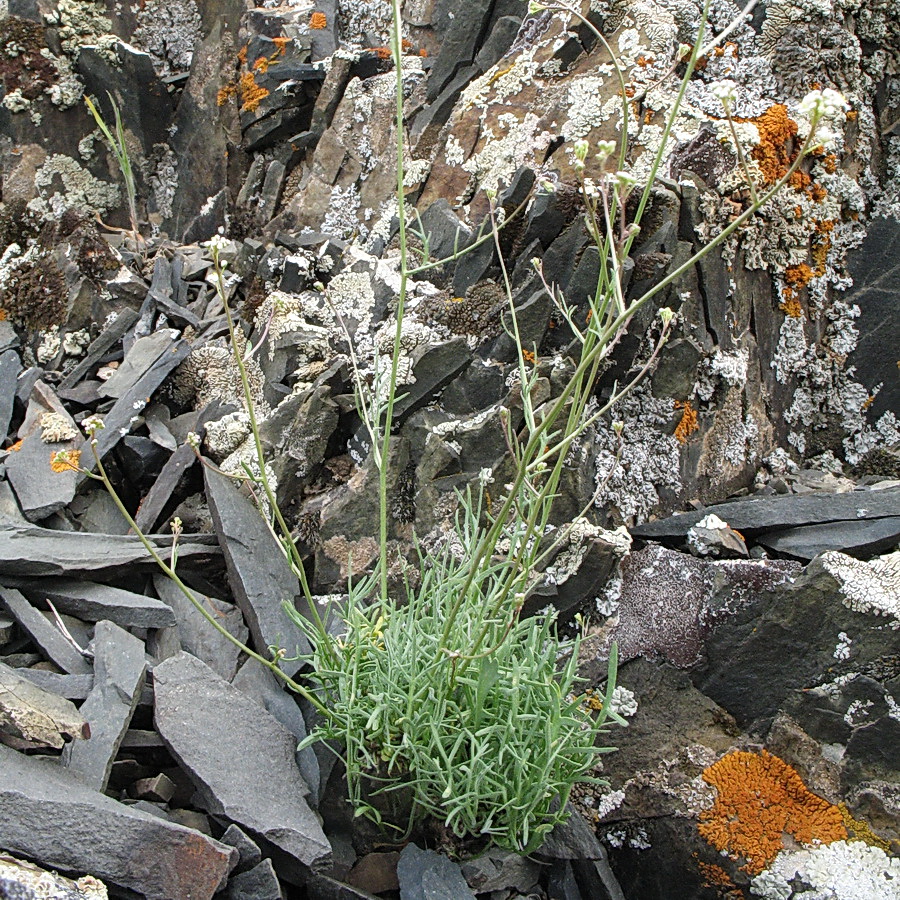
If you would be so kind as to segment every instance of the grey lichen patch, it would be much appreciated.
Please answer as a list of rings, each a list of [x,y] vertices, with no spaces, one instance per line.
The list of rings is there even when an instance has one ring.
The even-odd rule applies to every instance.
[[[617,459],[620,441],[609,420],[596,431],[596,475],[598,486],[597,506],[613,506],[621,519],[638,523],[645,521],[660,502],[660,490],[676,491],[681,487],[679,443],[671,434],[672,402],[653,397],[647,386],[630,394],[615,407],[612,417],[623,423],[621,439],[621,459]]]
[[[141,4],[133,37],[135,44],[150,55],[157,73],[162,77],[188,71],[191,65],[195,46],[202,37],[202,23],[199,9],[193,0],[148,0]]]
[[[98,179],[71,157],[59,153],[48,157],[36,173],[34,183],[39,195],[28,203],[28,208],[46,221],[55,221],[68,209],[84,215],[104,214],[120,205],[120,192],[118,186]]]
[[[150,161],[151,171],[148,178],[148,182],[154,198],[157,213],[164,219],[172,216],[172,206],[178,186],[178,160],[176,155],[169,144],[154,144]]]
[[[47,412],[40,417],[41,439],[44,443],[58,443],[79,438],[80,434],[69,417],[56,412]]]
[[[76,59],[82,47],[87,45],[96,46],[114,63],[118,61],[110,45],[117,40],[111,33],[112,24],[106,13],[104,5],[94,0],[59,0],[56,12],[46,17],[50,24],[57,24],[60,43],[65,53],[72,59]]]
[[[837,551],[827,551],[818,558],[819,564],[839,583],[842,602],[849,608],[862,613],[871,613],[887,617],[892,628],[900,630],[900,550],[868,561],[858,560]]]

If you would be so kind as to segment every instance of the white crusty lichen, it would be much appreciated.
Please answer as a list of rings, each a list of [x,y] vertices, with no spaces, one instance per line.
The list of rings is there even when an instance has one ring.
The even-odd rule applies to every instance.
[[[843,840],[810,849],[782,852],[767,870],[753,878],[751,885],[752,894],[765,900],[872,900],[900,900],[900,859],[889,857],[881,848],[858,841]]]
[[[604,545],[605,549],[611,550],[617,558],[622,558],[629,553],[631,546],[631,538],[627,530],[623,526],[611,531],[592,524],[585,518],[577,518],[570,525],[563,529],[563,547],[545,571],[545,579],[548,584],[561,585],[577,573],[592,542],[598,542]]]
[[[58,326],[55,325],[41,334],[41,341],[35,353],[35,357],[39,363],[43,365],[52,361],[58,354],[62,346],[62,342],[59,332]]]
[[[191,403],[195,409],[200,409],[213,400],[244,403],[244,396],[240,373],[231,347],[210,343],[193,350],[172,376],[171,391],[177,403]],[[259,419],[265,418],[270,410],[263,393],[264,377],[255,355],[244,359],[251,395]],[[242,353],[247,343],[242,333],[238,328],[237,336]]]
[[[46,412],[40,416],[41,440],[45,443],[58,443],[79,438],[81,435],[69,417],[57,412]]]
[[[249,414],[244,410],[230,413],[217,420],[207,423],[205,443],[212,458],[219,462],[223,461],[242,446],[251,433]]]
[[[105,214],[120,204],[120,192],[118,186],[96,178],[71,157],[61,154],[55,154],[48,157],[35,174],[34,183],[39,195],[28,202],[28,208],[46,221],[56,221],[67,209],[86,215]],[[53,189],[61,182],[62,192]]]
[[[861,561],[837,551],[827,551],[817,557],[823,568],[838,582],[842,601],[845,606],[857,612],[887,617],[891,628],[900,629],[900,550],[866,561]]]
[[[672,413],[672,401],[653,398],[648,386],[644,385],[623,399],[613,410],[613,416],[623,423],[621,438],[621,459],[617,460],[620,438],[610,424],[597,428],[596,445],[596,475],[599,491],[596,502],[598,506],[614,506],[622,518],[639,523],[645,521],[660,502],[659,490],[664,489],[675,491],[681,488],[680,467],[680,446],[675,438],[665,430],[669,424]]]
[[[110,34],[112,25],[103,4],[94,0],[59,0],[56,12],[46,17],[49,23],[58,25],[58,33],[61,46],[68,56],[75,60],[83,46],[96,46],[107,58],[112,51],[111,62],[116,63],[117,59],[110,45],[110,37],[113,42],[117,39]]]
[[[202,22],[198,5],[192,0],[147,0],[141,3],[133,36],[135,44],[150,55],[157,73],[162,77],[188,71],[191,65],[194,48],[202,37]]]
[[[16,88],[5,95],[2,101],[2,105],[10,111],[15,113],[24,111],[29,108],[31,101],[23,95],[20,88]]]

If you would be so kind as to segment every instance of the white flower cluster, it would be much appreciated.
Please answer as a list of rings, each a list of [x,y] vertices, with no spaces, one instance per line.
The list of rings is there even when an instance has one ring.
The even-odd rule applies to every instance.
[[[844,113],[850,108],[844,96],[834,89],[827,88],[822,90],[814,90],[808,93],[800,102],[797,110],[800,114],[815,120],[830,119]]]
[[[738,86],[732,79],[723,79],[709,84],[709,90],[722,104],[727,111],[734,104],[737,98],[737,90]]]

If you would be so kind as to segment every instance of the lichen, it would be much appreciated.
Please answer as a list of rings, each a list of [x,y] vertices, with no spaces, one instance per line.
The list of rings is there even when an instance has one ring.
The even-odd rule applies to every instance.
[[[41,440],[45,443],[57,443],[76,439],[80,437],[80,433],[68,417],[56,412],[47,412],[40,416]]]
[[[728,754],[703,771],[703,779],[717,790],[714,806],[700,813],[698,828],[700,835],[720,851],[736,859],[746,860],[740,867],[752,875],[758,875],[771,864],[785,847],[785,834],[803,844],[825,844],[846,839],[847,834],[839,808],[809,791],[796,771],[780,758],[763,750],[758,754],[740,750]]]
[[[71,157],[61,154],[55,154],[48,157],[35,174],[34,183],[39,195],[28,202],[28,208],[47,222],[57,220],[69,209],[84,215],[104,214],[120,205],[120,192],[117,185],[98,179]],[[61,181],[62,191],[54,190],[55,185]]]
[[[202,37],[200,13],[195,0],[146,0],[141,6],[133,36],[134,43],[151,56],[156,72],[162,77],[190,70],[195,46]]]
[[[59,0],[55,15],[48,17],[49,22],[58,24],[58,32],[60,43],[65,53],[72,59],[76,59],[82,47],[88,45],[100,47],[106,56],[110,53],[109,40],[112,24],[106,13],[104,5],[96,0]],[[111,62],[118,62],[114,53]]]
[[[900,629],[900,550],[868,561],[858,560],[837,551],[827,551],[817,558],[826,571],[839,583],[842,603],[854,611],[888,617],[891,628]]]

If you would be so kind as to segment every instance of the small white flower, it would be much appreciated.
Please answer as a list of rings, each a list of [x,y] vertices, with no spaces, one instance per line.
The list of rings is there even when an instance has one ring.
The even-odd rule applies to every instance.
[[[81,425],[88,436],[92,437],[95,432],[105,427],[102,419],[98,415],[93,415],[82,420]]]
[[[590,148],[589,142],[585,139],[580,139],[574,142],[573,149],[576,159],[577,159],[583,162],[586,158]]]
[[[597,143],[598,152],[595,154],[595,158],[602,163],[606,161],[617,149],[615,142],[610,140],[604,140]]]
[[[216,255],[228,247],[228,242],[225,237],[219,234],[217,234],[200,245],[209,248],[213,255]]]
[[[201,442],[198,434],[192,431],[187,433],[185,440],[186,444],[194,450],[198,450]]]
[[[849,110],[849,105],[843,95],[833,89],[827,88],[823,90],[814,90],[808,93],[800,102],[798,106],[798,112],[802,115],[815,120],[823,118],[832,118]]]
[[[659,310],[659,314],[662,321],[664,327],[667,327],[671,322],[674,316],[673,312],[669,307],[664,307]]]
[[[712,83],[709,87],[710,91],[722,104],[728,110],[733,105],[737,98],[737,90],[738,86],[732,79],[724,79]]]
[[[492,471],[489,467],[485,467],[479,470],[478,479],[481,485],[485,486],[494,482]]]
[[[592,199],[599,199],[600,195],[600,189],[592,178],[585,178],[583,184],[583,190],[586,196]]]
[[[607,179],[610,184],[622,191],[627,192],[637,183],[637,179],[625,170],[607,174]]]

